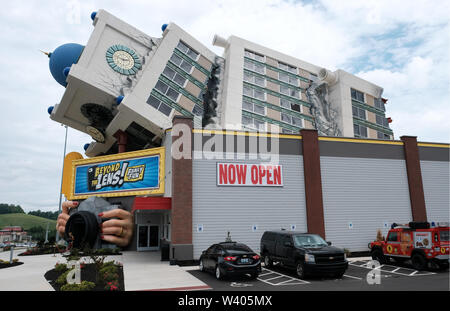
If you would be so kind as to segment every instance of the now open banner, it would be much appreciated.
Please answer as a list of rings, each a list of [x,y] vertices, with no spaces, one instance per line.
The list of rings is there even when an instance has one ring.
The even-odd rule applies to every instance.
[[[282,166],[273,164],[259,164],[237,163],[217,163],[217,186],[269,186],[278,187],[283,186]]]

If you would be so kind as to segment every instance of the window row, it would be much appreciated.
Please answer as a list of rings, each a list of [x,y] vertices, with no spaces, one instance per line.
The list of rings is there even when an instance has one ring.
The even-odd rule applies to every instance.
[[[261,131],[265,131],[265,122],[263,121],[258,120],[254,118],[242,115],[242,125],[244,128]]]
[[[379,139],[390,140],[390,135],[386,134],[382,132],[377,131],[377,138]]]
[[[193,65],[188,62],[177,55],[175,54],[173,54],[170,59],[174,64],[186,72],[186,73],[191,74],[191,73],[193,66]]]
[[[352,106],[352,112],[353,116],[361,119],[365,120],[367,119],[366,115],[366,111],[365,110],[355,106]]]
[[[358,101],[362,102],[366,102],[364,100],[364,93],[363,93],[352,88],[351,91],[351,98]]]
[[[295,86],[299,86],[299,79],[290,75],[286,73],[279,72],[278,74],[279,76],[279,80],[284,82]]]
[[[265,101],[266,99],[266,93],[263,91],[249,87],[244,85],[243,90],[243,94],[247,96],[252,97],[259,100]]]
[[[153,95],[150,95],[148,99],[147,100],[147,104],[148,104],[161,112],[167,116],[169,116],[172,110],[172,108],[164,103]]]
[[[167,65],[163,72],[164,75],[169,79],[179,85],[179,86],[184,87],[187,79],[182,76],[178,73],[169,67]]]
[[[181,41],[178,42],[177,48],[182,52],[188,56],[192,59],[196,61],[198,59],[199,53],[198,53],[188,46]]]
[[[378,115],[376,115],[376,122],[377,124],[385,127],[389,127],[389,123],[387,119],[382,116]]]
[[[244,72],[244,81],[261,86],[261,87],[265,87],[266,85],[266,79],[250,73]]]
[[[374,101],[374,105],[375,107],[384,111],[385,111],[385,107],[384,103],[381,98],[375,98]]]
[[[253,59],[260,62],[265,62],[265,57],[262,55],[254,52],[248,51],[250,50],[245,50],[245,56]]]
[[[244,99],[243,102],[242,109],[247,111],[262,115],[266,115],[266,110],[264,106],[254,103]]]
[[[292,73],[297,74],[297,67],[292,66],[281,62],[278,62],[278,68]]]
[[[161,93],[165,95],[169,98],[175,102],[177,102],[178,98],[180,94],[176,91],[161,81],[158,81],[155,86],[155,89],[159,91]]]
[[[357,137],[368,137],[368,132],[367,127],[362,126],[357,124],[354,124],[354,135]]]
[[[256,63],[254,63],[248,60],[249,59],[244,59],[244,68],[261,74],[265,74],[265,65],[260,64]]]
[[[280,106],[287,109],[298,112],[302,113],[301,105],[297,104],[285,99],[281,98],[280,99]]]

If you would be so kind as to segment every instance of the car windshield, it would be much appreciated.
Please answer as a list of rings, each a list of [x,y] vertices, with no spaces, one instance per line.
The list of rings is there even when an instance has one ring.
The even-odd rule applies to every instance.
[[[295,235],[297,236],[293,236],[293,238],[295,246],[304,247],[315,247],[328,246],[327,242],[323,240],[320,236],[316,235]]]
[[[440,241],[449,241],[449,235],[450,231],[445,230],[441,230],[443,231],[440,231]]]
[[[229,253],[245,253],[252,252],[252,251],[248,246],[244,244],[232,243],[228,244],[222,244],[222,246],[228,254]]]

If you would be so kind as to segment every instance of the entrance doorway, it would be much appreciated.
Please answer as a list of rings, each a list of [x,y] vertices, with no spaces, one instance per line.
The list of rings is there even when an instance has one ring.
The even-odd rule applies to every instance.
[[[160,234],[159,225],[144,225],[138,224],[138,230],[137,251],[146,251],[159,250]]]

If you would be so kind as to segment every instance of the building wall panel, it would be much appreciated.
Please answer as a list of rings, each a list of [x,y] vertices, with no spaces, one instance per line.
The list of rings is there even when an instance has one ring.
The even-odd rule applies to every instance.
[[[291,225],[295,225],[295,231],[306,231],[306,214],[304,190],[303,163],[302,155],[280,155],[280,162],[283,172],[283,187],[256,187],[216,186],[216,162],[251,163],[261,163],[265,161],[250,160],[247,153],[247,160],[215,160],[193,159],[193,234],[194,258],[198,259],[202,252],[212,244],[224,241],[229,231],[233,240],[245,243],[255,251],[259,253],[260,239],[265,230],[278,230],[282,228],[289,230]],[[200,224],[203,228],[203,232],[197,232]],[[253,225],[257,225],[257,229],[253,232]]]
[[[450,222],[450,193],[450,165],[448,161],[420,161],[425,200],[427,214],[427,218],[429,222],[435,221]]]
[[[381,229],[384,236],[393,222],[400,223],[406,223],[412,220],[405,161],[393,159],[377,159],[321,156],[321,167],[326,239],[336,246],[349,249],[351,251],[368,251],[368,243],[376,238],[377,230]]]

